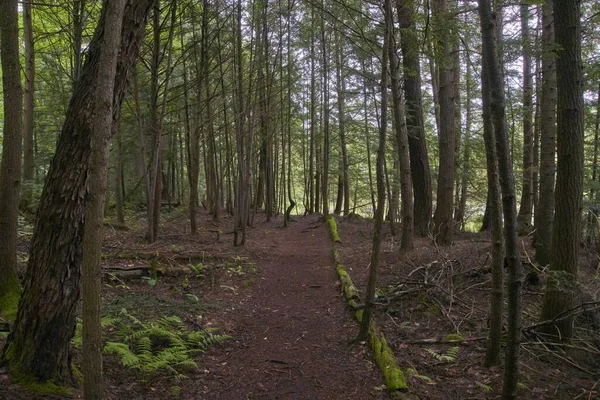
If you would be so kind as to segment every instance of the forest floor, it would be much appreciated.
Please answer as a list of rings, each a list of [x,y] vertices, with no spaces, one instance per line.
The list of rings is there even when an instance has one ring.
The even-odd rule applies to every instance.
[[[232,221],[226,217],[220,226],[221,236],[204,211],[199,217],[200,234],[191,237],[185,210],[173,210],[164,214],[159,239],[153,246],[144,243],[144,219],[128,219],[129,231],[106,226],[103,265],[106,271],[103,295],[104,331],[108,341],[125,341],[123,318],[148,327],[165,317],[178,316],[184,331],[215,329],[214,335],[225,334],[229,336],[192,357],[197,365],[184,364],[152,372],[143,366],[123,367],[126,358],[111,354],[104,357],[106,399],[388,399],[382,376],[364,343],[350,344],[359,329],[343,301],[332,257],[332,244],[325,223],[317,216],[297,216],[291,226],[284,228],[280,217],[264,223],[264,214],[257,215],[244,247],[232,247]],[[481,365],[485,351],[490,280],[489,259],[490,243],[488,234],[458,234],[452,248],[436,248],[428,238],[417,239],[415,250],[403,256],[386,224],[375,318],[396,356],[397,362],[407,375],[411,393],[422,399],[496,399],[501,391],[502,368],[485,369]],[[533,335],[525,337],[522,349],[520,399],[597,399],[600,373],[600,343],[578,340],[569,348],[549,349]],[[356,216],[337,218],[342,243],[336,245],[342,262],[359,288],[364,288],[368,271],[372,222]],[[524,327],[536,322],[543,291],[543,279],[528,279],[524,289]],[[59,396],[33,396],[22,391],[0,370],[0,399],[51,399]],[[582,258],[582,281],[598,289],[597,259],[585,251]],[[585,338],[585,314],[579,314],[578,339]],[[444,343],[447,334],[461,334],[460,343]],[[532,254],[528,239],[523,237],[523,258]],[[81,358],[76,335],[74,365],[80,366]],[[26,231],[20,250],[25,258],[28,244]],[[156,280],[148,276],[152,264],[160,273]],[[75,389],[72,398],[81,398],[81,392]]]

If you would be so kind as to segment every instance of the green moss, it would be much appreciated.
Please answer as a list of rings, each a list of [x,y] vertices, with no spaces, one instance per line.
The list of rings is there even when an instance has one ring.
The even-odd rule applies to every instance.
[[[390,391],[406,391],[408,388],[407,381],[402,371],[397,365],[395,357],[388,345],[383,333],[377,333],[373,328],[370,333],[369,343],[374,355],[375,361],[382,372],[385,380],[387,389]]]
[[[383,333],[377,333],[377,329],[373,320],[369,333],[369,345],[374,355],[375,361],[377,365],[383,373],[387,389],[391,392],[401,391],[403,392],[408,390],[406,378],[402,371],[398,366],[394,355],[388,345]],[[358,290],[354,285],[351,278],[348,273],[339,262],[339,255],[334,250],[334,259],[336,262],[336,268],[341,284],[342,291],[349,305],[354,310],[354,316],[359,323],[362,321],[363,309],[358,309],[360,298],[360,294]]]
[[[0,298],[0,316],[1,316],[10,321],[14,321],[16,317],[20,295],[20,288],[18,284],[12,285],[3,285],[2,290],[3,294]]]
[[[69,387],[56,384],[52,381],[41,382],[36,379],[32,374],[24,372],[17,362],[14,358],[14,350],[13,346],[9,346],[6,352],[4,361],[7,363],[8,370],[18,385],[28,392],[35,394],[46,395],[71,396],[72,393]]]
[[[463,339],[462,335],[461,335],[457,333],[452,333],[454,334],[450,334],[445,337],[445,340],[450,341],[462,341]]]
[[[330,216],[328,217],[327,218],[327,222],[328,222],[330,235],[333,242],[341,242],[341,239],[338,232],[336,222],[334,218]]]

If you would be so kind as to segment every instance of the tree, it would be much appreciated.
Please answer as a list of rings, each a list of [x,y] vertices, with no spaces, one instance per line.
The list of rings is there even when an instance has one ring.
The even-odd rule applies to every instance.
[[[573,305],[576,291],[581,221],[581,211],[583,198],[584,124],[583,79],[582,73],[580,1],[554,0],[553,5],[556,43],[559,49],[557,56],[556,73],[557,79],[557,168],[555,200],[556,208],[552,234],[552,243],[550,263],[550,272],[543,303],[541,317],[543,321],[557,319],[553,324],[542,327],[543,332],[563,341],[571,338],[573,331],[573,317],[567,313]]]
[[[533,87],[531,68],[531,43],[529,29],[529,4],[521,4],[520,8],[521,22],[521,32],[523,56],[523,164],[523,173],[521,202],[518,217],[519,231],[522,235],[528,233],[531,228],[533,201],[533,158],[534,136],[532,116],[533,112],[532,99]]]
[[[414,225],[415,233],[420,236],[426,236],[429,232],[432,215],[432,191],[430,165],[425,134],[421,85],[421,72],[419,58],[419,43],[414,24],[415,0],[398,0],[397,4],[400,29],[400,38],[404,76],[404,90],[406,101],[406,122],[408,134],[410,161],[414,198]]]
[[[402,222],[402,230],[401,249],[405,251],[412,250],[413,246],[414,226],[414,211],[412,178],[410,164],[409,145],[404,106],[402,96],[399,67],[399,58],[397,53],[396,38],[394,30],[393,20],[387,22],[390,27],[390,42],[388,45],[393,106],[394,127],[396,132],[396,144],[398,156],[400,174]],[[389,18],[393,18],[393,12],[391,8],[391,2],[387,1],[386,5],[390,7],[386,12]]]
[[[454,82],[453,65],[451,54],[453,32],[449,25],[450,24],[447,0],[434,0],[433,5],[433,17],[436,28],[435,49],[439,71],[439,86],[438,91],[440,118],[439,141],[439,166],[436,210],[434,216],[434,235],[436,242],[441,245],[450,245],[453,237],[453,198],[455,170],[455,139]]]
[[[85,65],[70,103],[64,124],[58,140],[56,153],[50,166],[41,199],[33,235],[24,288],[13,330],[9,337],[2,354],[2,360],[16,376],[60,385],[72,382],[70,342],[75,331],[77,302],[80,294],[80,290],[86,187],[91,158],[91,134],[88,120],[93,108],[93,95],[98,79],[98,63],[103,37],[104,13],[89,47]],[[128,75],[133,65],[144,34],[147,17],[154,0],[135,1],[128,0],[124,14],[113,98],[113,121],[117,118],[126,88]]]
[[[28,209],[32,203],[33,187],[33,182],[35,169],[34,158],[34,106],[35,84],[35,59],[33,29],[32,14],[32,6],[31,2],[27,1],[23,3],[23,30],[25,53],[25,80],[23,126],[23,187],[21,203],[23,209]]]
[[[552,0],[545,0],[543,5],[542,26],[542,77],[541,100],[541,122],[540,157],[539,200],[535,216],[535,258],[536,262],[542,266],[547,266],[550,262],[552,227],[554,216],[555,155],[556,145],[555,141],[556,129],[556,57],[554,51],[554,22],[552,6]]]
[[[382,54],[381,61],[381,76],[380,87],[381,99],[380,103],[381,111],[381,115],[379,131],[379,145],[377,153],[376,170],[377,192],[377,207],[375,211],[375,225],[372,238],[372,246],[368,280],[359,334],[358,333],[357,341],[365,341],[369,336],[373,311],[380,253],[382,224],[383,224],[386,193],[384,171],[385,148],[387,132],[387,110],[388,64],[389,50],[393,21],[391,13],[391,0],[384,0],[384,13],[385,23]]]
[[[102,347],[103,349],[100,308],[102,281],[101,259],[102,247],[102,233],[105,196],[107,189],[107,173],[113,118],[113,96],[119,47],[125,0],[118,0],[104,3],[105,13],[104,26],[98,27],[104,31],[98,35],[103,36],[99,51],[96,89],[91,93],[90,106],[93,110],[86,126],[91,137],[90,142],[91,149],[89,171],[86,187],[84,230],[82,263],[83,267],[83,382],[84,396],[86,400],[102,400]]]
[[[496,22],[493,18],[489,0],[478,0],[482,39],[482,62],[486,69],[486,85],[489,91],[491,117],[494,129],[499,177],[501,189],[504,220],[504,238],[506,253],[505,264],[508,268],[508,322],[503,392],[503,399],[515,399],[518,385],[521,324],[521,268],[519,246],[517,232],[517,217],[515,187],[509,141],[506,122],[504,84],[495,35]]]
[[[17,241],[19,192],[21,180],[22,106],[22,96],[19,53],[18,18],[18,1],[7,0],[0,3],[0,42],[3,94],[4,120],[2,152],[2,158],[0,166],[0,313],[11,319],[14,318],[20,293],[20,286],[17,274]]]

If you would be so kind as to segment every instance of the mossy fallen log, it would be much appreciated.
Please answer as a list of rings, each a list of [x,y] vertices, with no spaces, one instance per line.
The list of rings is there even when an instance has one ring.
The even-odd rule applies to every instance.
[[[327,217],[327,221],[329,228],[330,236],[333,242],[341,242],[341,239],[338,232],[336,222],[334,217],[330,216]]]
[[[374,321],[371,325],[369,337],[369,346],[373,353],[376,365],[378,366],[384,376],[385,384],[389,392],[406,392],[408,388],[407,380],[404,374],[397,364],[396,359],[387,342],[383,333],[379,331]],[[355,319],[360,323],[362,319],[363,310],[360,306],[360,293],[354,284],[348,273],[339,261],[339,254],[334,249],[334,259],[336,266],[336,270],[340,280],[342,292],[353,312]]]

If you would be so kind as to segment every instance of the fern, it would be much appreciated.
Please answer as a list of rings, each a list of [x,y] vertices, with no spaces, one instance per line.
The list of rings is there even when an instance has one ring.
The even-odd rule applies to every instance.
[[[459,348],[458,346],[453,346],[445,353],[439,353],[434,350],[429,348],[425,348],[424,351],[426,352],[438,361],[446,363],[452,363],[456,362],[458,356]]]
[[[138,370],[143,374],[147,374],[159,371],[171,372],[178,380],[186,377],[181,371],[198,368],[197,363],[191,358],[196,354],[204,352],[209,346],[220,344],[229,339],[230,335],[220,334],[214,329],[190,330],[178,316],[164,316],[156,321],[148,323],[144,323],[123,309],[120,314],[120,318],[112,319],[110,325],[114,328],[113,333],[119,341],[108,342],[104,349],[105,353],[117,355],[125,367]]]

